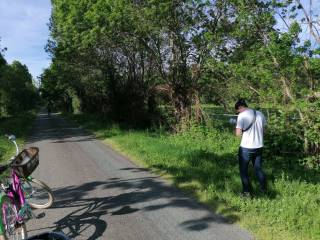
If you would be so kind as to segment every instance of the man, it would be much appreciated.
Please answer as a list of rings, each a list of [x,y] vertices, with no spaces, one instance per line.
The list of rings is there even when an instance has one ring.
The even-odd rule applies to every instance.
[[[236,128],[235,132],[237,136],[241,137],[241,142],[238,155],[239,159],[240,176],[241,178],[243,188],[242,195],[245,196],[251,196],[252,188],[249,180],[248,171],[248,166],[250,161],[252,162],[256,176],[259,182],[260,186],[260,190],[263,194],[266,190],[266,179],[262,169],[262,157],[263,141],[264,129],[266,125],[266,121],[264,115],[259,111],[254,110],[249,108],[248,107],[244,99],[239,99],[235,105],[235,109],[239,114],[237,120]]]

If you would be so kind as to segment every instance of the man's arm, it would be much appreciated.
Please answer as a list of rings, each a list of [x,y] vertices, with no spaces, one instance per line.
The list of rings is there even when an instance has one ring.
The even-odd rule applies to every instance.
[[[235,134],[236,136],[241,137],[242,135],[243,123],[243,119],[240,113],[237,118],[236,126],[235,130]]]
[[[238,128],[236,128],[235,131],[235,135],[239,137],[241,137],[242,133],[242,129]]]

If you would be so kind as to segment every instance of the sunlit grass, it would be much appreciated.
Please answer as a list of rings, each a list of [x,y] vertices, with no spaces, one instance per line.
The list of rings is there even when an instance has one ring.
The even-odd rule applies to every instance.
[[[239,197],[241,186],[238,167],[237,152],[239,141],[229,130],[221,128],[193,126],[189,131],[177,134],[170,134],[156,130],[136,130],[124,128],[106,121],[93,117],[79,115],[72,117],[82,125],[92,130],[100,138],[104,140],[142,165],[153,169],[169,178],[173,183],[189,193],[195,196],[201,201],[209,205],[213,211],[222,214],[231,222],[236,222],[251,231],[257,239],[269,240],[274,239],[286,239],[290,240],[307,239],[320,239],[320,197],[319,172],[308,170],[279,156],[265,156],[265,170],[267,174],[270,193],[266,196],[255,194],[254,198],[245,200]],[[251,178],[255,179],[253,172],[250,172]],[[253,180],[255,190],[257,181]]]
[[[0,118],[0,162],[2,162],[6,161],[12,157],[13,156],[15,152],[15,148],[13,144],[5,137],[5,134],[12,134],[16,136],[18,145],[22,146],[25,142],[27,137],[28,131],[29,131],[35,117],[35,113],[29,112],[13,117],[6,117]]]

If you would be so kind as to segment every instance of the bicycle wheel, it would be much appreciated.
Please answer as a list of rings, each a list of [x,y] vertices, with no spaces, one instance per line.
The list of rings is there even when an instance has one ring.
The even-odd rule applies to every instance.
[[[51,190],[46,184],[39,180],[34,178],[30,178],[32,179],[24,179],[22,182],[22,188],[24,192],[25,196],[25,198],[30,206],[33,208],[38,209],[42,209],[49,208],[53,203],[54,199],[53,194]]]
[[[22,240],[27,239],[27,232],[25,223],[24,223],[22,224],[21,224],[15,228],[13,232],[9,233],[10,232],[6,232],[5,239],[8,240]]]
[[[4,234],[0,235],[0,239],[7,240],[19,240],[26,239],[27,237],[27,232],[25,223],[17,223],[17,212],[16,208],[6,196],[2,201],[2,219],[4,227]]]

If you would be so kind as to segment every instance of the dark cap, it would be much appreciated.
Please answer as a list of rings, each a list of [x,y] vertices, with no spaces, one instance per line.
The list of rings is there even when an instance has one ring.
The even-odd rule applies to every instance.
[[[238,110],[241,106],[244,107],[248,107],[248,106],[245,101],[244,99],[239,99],[235,104],[235,109]]]

